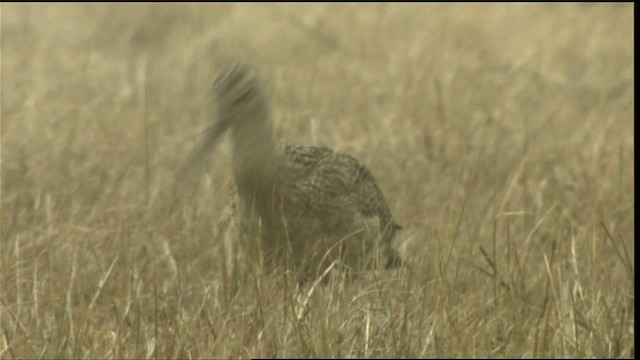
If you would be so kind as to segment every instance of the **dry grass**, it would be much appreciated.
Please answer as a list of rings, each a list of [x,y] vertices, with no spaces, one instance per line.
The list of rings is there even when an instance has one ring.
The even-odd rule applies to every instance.
[[[634,357],[634,65],[632,5],[439,5],[435,4],[191,5],[152,4],[130,5],[42,5],[2,4],[1,253],[0,356],[4,358],[275,357]],[[289,143],[326,145],[352,154],[371,168],[403,229],[396,244],[411,266],[404,271],[374,272],[349,284],[335,270],[330,280],[311,289],[296,290],[287,274],[266,275],[244,266],[241,250],[220,227],[229,178],[228,146],[221,146],[185,204],[170,209],[167,193],[175,172],[210,120],[205,94],[221,62],[234,58],[249,59],[261,68],[272,90],[279,138]]]

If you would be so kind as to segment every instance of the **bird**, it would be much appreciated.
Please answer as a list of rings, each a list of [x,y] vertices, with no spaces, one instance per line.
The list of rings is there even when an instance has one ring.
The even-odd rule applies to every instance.
[[[232,151],[231,162],[233,180],[230,190],[230,204],[238,218],[240,234],[252,261],[259,261],[271,270],[282,266],[295,270],[308,277],[314,276],[334,262],[338,262],[347,270],[354,273],[373,268],[391,269],[404,265],[392,243],[397,231],[402,228],[395,221],[383,195],[370,171],[351,155],[322,146],[282,144],[275,141],[272,105],[258,71],[254,66],[244,63],[236,63],[225,68],[215,77],[209,96],[215,114],[213,124],[205,131],[202,141],[193,149],[187,163],[195,163],[214,150],[225,132],[230,134]]]

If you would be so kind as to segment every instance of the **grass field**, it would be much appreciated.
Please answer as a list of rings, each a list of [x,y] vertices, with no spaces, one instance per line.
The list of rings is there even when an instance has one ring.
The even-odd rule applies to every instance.
[[[632,4],[306,4],[78,4],[56,5],[1,4],[1,151],[0,358],[404,357],[634,357],[634,17]],[[170,205],[168,193],[177,171],[213,117],[206,93],[222,64],[237,59],[254,63],[265,77],[274,105],[277,139],[287,143],[325,145],[351,154],[370,168],[402,229],[395,242],[409,266],[397,271],[373,271],[350,283],[334,270],[327,282],[297,291],[289,275],[247,269],[235,238],[222,230],[221,213],[227,203],[227,183],[231,180],[228,142],[217,148],[203,174],[187,185],[192,190],[178,207]]]

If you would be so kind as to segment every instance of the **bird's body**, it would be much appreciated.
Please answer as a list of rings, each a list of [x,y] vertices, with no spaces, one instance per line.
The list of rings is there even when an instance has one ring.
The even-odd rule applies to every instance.
[[[385,199],[368,169],[351,156],[325,147],[278,144],[273,141],[273,127],[269,102],[260,84],[256,72],[248,66],[238,65],[220,74],[214,83],[212,95],[219,114],[208,135],[192,156],[200,157],[203,152],[211,150],[225,131],[230,129],[233,146],[232,164],[235,181],[234,201],[240,216],[240,230],[247,249],[273,265],[288,264],[310,275],[336,259],[356,271],[371,267],[393,267],[401,262],[392,245],[392,240],[399,226],[395,224]]]

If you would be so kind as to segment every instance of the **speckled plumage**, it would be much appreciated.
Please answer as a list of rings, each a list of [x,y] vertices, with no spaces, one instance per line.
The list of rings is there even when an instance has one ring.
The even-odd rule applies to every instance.
[[[231,134],[233,150],[232,164],[235,181],[233,196],[234,206],[238,210],[242,240],[249,244],[244,248],[263,256],[267,263],[275,265],[287,264],[306,272],[316,272],[336,259],[354,271],[372,267],[393,267],[400,264],[400,260],[392,245],[392,240],[399,226],[395,224],[384,197],[368,169],[351,156],[325,147],[276,144],[273,138],[273,124],[270,104],[255,70],[247,65],[235,65],[219,75],[214,83],[211,95],[217,109],[217,118],[204,140],[191,156],[196,158],[213,149],[222,134],[229,130]]]

